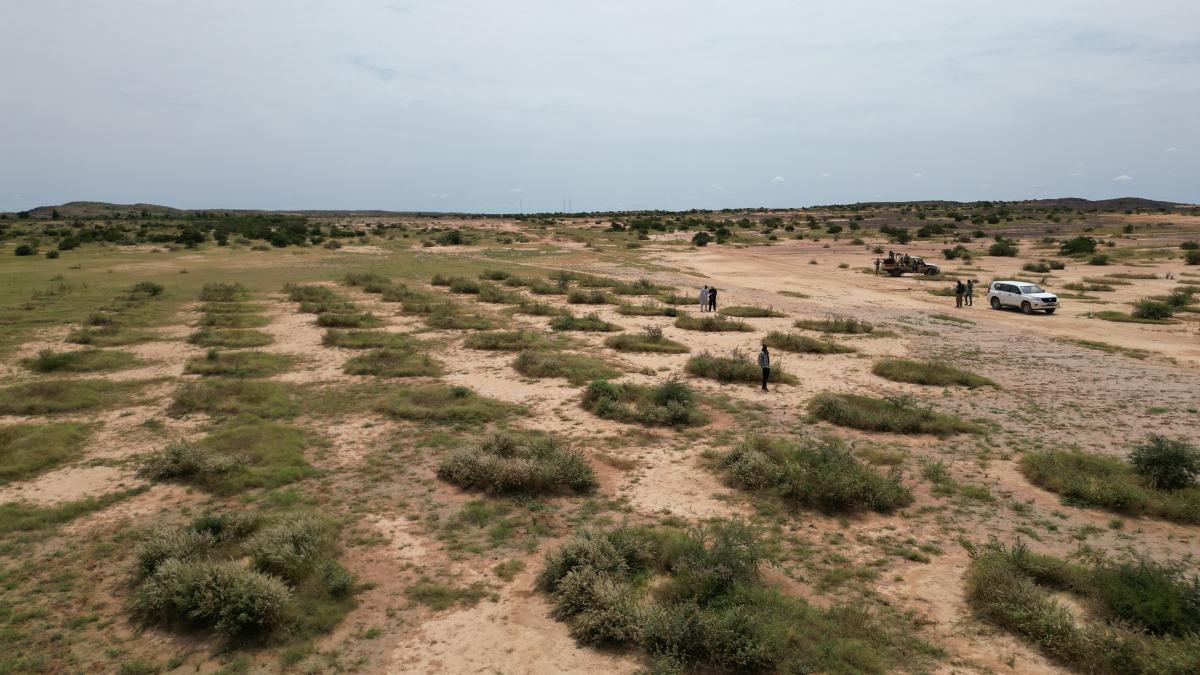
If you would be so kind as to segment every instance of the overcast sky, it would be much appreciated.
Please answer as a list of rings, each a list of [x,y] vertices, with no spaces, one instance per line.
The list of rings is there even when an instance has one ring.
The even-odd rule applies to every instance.
[[[879,200],[1137,196],[1200,203],[1200,3],[1196,0],[1077,0],[727,0],[437,0],[0,0],[0,209],[12,210],[72,200],[157,203],[183,207],[529,211],[559,210],[568,198],[574,210],[788,206]]]

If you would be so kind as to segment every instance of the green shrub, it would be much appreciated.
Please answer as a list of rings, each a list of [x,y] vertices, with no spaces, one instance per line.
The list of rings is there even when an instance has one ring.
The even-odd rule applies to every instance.
[[[1059,246],[1061,255],[1078,255],[1091,254],[1095,252],[1097,245],[1096,239],[1086,236],[1078,236],[1071,239],[1061,242]]]
[[[431,328],[443,330],[489,330],[495,326],[489,318],[480,314],[467,314],[448,306],[444,306],[428,314],[424,320],[425,324]]]
[[[793,324],[796,328],[831,333],[854,334],[868,334],[874,331],[874,326],[870,323],[850,317],[831,316],[824,319],[798,319]]]
[[[762,371],[754,357],[739,349],[735,349],[727,356],[718,356],[706,351],[690,358],[684,367],[687,373],[697,376],[715,380],[722,383],[732,383],[736,382],[756,384],[761,383]],[[777,358],[772,361],[770,378],[774,383],[791,385],[798,384],[799,380],[785,370],[781,359]]]
[[[558,316],[570,313],[566,310],[562,309],[552,304],[542,302],[523,300],[518,305],[515,311],[516,313],[536,316]]]
[[[747,306],[734,305],[724,307],[719,310],[719,314],[725,316],[743,318],[777,318],[787,316],[783,313],[775,310],[769,307]]]
[[[152,297],[161,295],[164,291],[164,287],[156,282],[146,281],[142,281],[134,284],[129,291],[131,295],[143,295]]]
[[[196,325],[204,327],[227,328],[256,328],[270,324],[270,318],[250,313],[218,312],[205,314]]]
[[[597,313],[591,313],[583,317],[577,317],[568,313],[557,316],[550,324],[551,329],[558,331],[616,332],[623,330],[621,326],[602,320]]]
[[[501,433],[490,437],[478,446],[454,452],[439,465],[437,473],[440,478],[468,490],[479,490],[494,494],[522,493],[527,494],[543,494],[565,492],[589,492],[599,485],[589,464],[579,452],[571,448],[563,440],[547,435],[517,435]]]
[[[283,291],[290,301],[301,303],[317,303],[346,302],[340,295],[328,287],[314,284],[301,285],[289,283],[284,286]]]
[[[673,294],[664,294],[656,297],[661,302],[670,305],[698,305],[698,294],[694,296]]]
[[[221,635],[242,639],[259,636],[277,627],[282,620],[284,608],[290,598],[290,590],[280,579],[246,568],[234,561],[216,562],[169,559],[162,563],[138,588],[132,600],[132,609],[142,620],[210,628]]]
[[[1168,438],[1160,435],[1151,434],[1144,443],[1138,445],[1131,454],[1130,462],[1135,472],[1145,480],[1149,486],[1157,490],[1174,490],[1194,486],[1200,476],[1200,450],[1185,441]]]
[[[329,328],[365,328],[379,326],[382,322],[372,314],[368,312],[322,312],[317,315],[317,326]]]
[[[511,365],[517,372],[528,377],[539,378],[557,377],[565,378],[572,384],[578,386],[595,379],[607,379],[619,376],[621,372],[597,357],[558,351],[523,350]]]
[[[537,332],[526,330],[517,330],[515,331],[496,331],[475,333],[468,336],[464,342],[464,346],[473,349],[499,351],[521,351],[529,349],[538,349],[549,345],[549,341]]]
[[[997,387],[996,383],[988,378],[971,373],[940,362],[898,358],[887,358],[876,361],[872,369],[873,373],[889,380],[931,386],[964,386],[970,388],[985,386]]]
[[[851,353],[857,351],[852,347],[847,346],[827,340],[821,340],[794,333],[784,333],[777,331],[772,331],[765,336],[762,342],[769,347],[789,352],[823,354],[832,354]]]
[[[387,349],[408,350],[415,349],[418,345],[417,341],[408,334],[379,331],[339,330],[327,330],[321,341],[324,346],[346,349]]]
[[[123,399],[122,393],[133,387],[134,383],[116,383],[106,380],[71,379],[67,380],[46,380],[8,386],[0,388],[0,415],[38,415],[71,412],[115,405]]]
[[[372,293],[383,293],[387,288],[391,286],[391,281],[388,277],[376,273],[364,272],[354,272],[346,274],[343,278],[343,283],[350,286],[361,287],[365,292]]]
[[[1174,308],[1168,303],[1161,301],[1149,299],[1141,299],[1134,304],[1134,310],[1130,313],[1133,317],[1141,319],[1160,320],[1170,319],[1174,313]]]
[[[898,397],[881,399],[857,395],[824,393],[816,396],[809,403],[809,411],[818,418],[838,425],[862,430],[911,434],[932,434],[943,437],[959,433],[979,433],[983,430],[975,424],[919,406],[909,397]]]
[[[639,305],[623,304],[618,307],[618,313],[622,315],[631,316],[664,316],[675,317],[679,315],[679,311],[671,306],[652,304],[643,304]]]
[[[336,540],[333,523],[327,519],[310,513],[301,513],[286,514],[276,522],[260,528],[245,541],[242,549],[257,570],[281,578],[295,587],[318,570],[320,566],[332,557]]]
[[[201,347],[242,348],[249,348],[265,346],[271,344],[272,340],[271,336],[266,333],[255,330],[219,329],[203,328],[189,337],[189,342]]]
[[[596,290],[589,291],[580,289],[570,291],[567,295],[567,302],[571,304],[611,304],[616,302],[610,295],[602,291]]]
[[[663,336],[662,328],[651,327],[638,334],[625,334],[611,336],[605,339],[605,345],[618,351],[652,353],[685,353],[690,350],[684,345]]]
[[[489,269],[479,273],[479,278],[484,280],[501,281],[509,279],[512,275],[506,271]]]
[[[1200,265],[1200,251],[1190,250],[1185,253],[1185,264],[1190,265]]]
[[[988,256],[1010,257],[1014,257],[1018,255],[1019,249],[1014,242],[1007,240],[1002,240],[994,243],[988,248]]]
[[[436,377],[441,375],[443,371],[441,363],[426,354],[410,349],[383,348],[374,350],[352,357],[346,361],[343,367],[344,372],[351,375],[371,375],[383,377],[414,377],[423,376]]]
[[[899,472],[894,471],[885,477],[859,461],[851,450],[836,439],[808,439],[798,442],[790,442],[781,438],[752,437],[720,459],[719,466],[727,480],[737,487],[753,491],[767,490],[788,503],[832,513],[862,510],[889,512],[912,503],[912,493],[901,484]]]
[[[1150,324],[1157,324],[1161,325],[1173,323],[1172,319],[1165,319],[1145,318],[1115,311],[1099,311],[1088,313],[1090,317],[1108,321]],[[1161,313],[1162,308],[1158,306],[1153,306],[1146,311],[1149,313]],[[1164,306],[1170,307],[1164,303],[1159,303]]]
[[[376,403],[375,410],[395,418],[420,421],[462,423],[487,423],[525,412],[522,407],[478,395],[466,387],[439,385],[410,386],[396,391]]]
[[[1107,266],[1110,262],[1110,257],[1106,254],[1098,254],[1092,256],[1088,259],[1087,264],[1097,266]]]
[[[656,386],[612,383],[606,380],[596,380],[589,384],[582,399],[582,407],[602,418],[648,426],[670,426],[675,427],[700,426],[708,423],[708,417],[695,407],[694,396],[689,386],[676,378],[669,378]]]
[[[482,285],[476,280],[458,277],[451,279],[447,289],[451,292],[462,294],[479,294]]]
[[[46,424],[19,424],[0,426],[0,484],[15,480],[29,479],[49,469],[81,456],[84,443],[89,433],[89,428],[81,424],[69,423],[50,423]]]
[[[1046,274],[1050,272],[1051,270],[1049,265],[1043,262],[1029,262],[1022,265],[1022,270],[1029,272]]]
[[[233,352],[219,352],[214,349],[204,356],[194,357],[186,363],[184,373],[211,376],[220,375],[241,378],[264,377],[284,372],[290,368],[292,361],[290,357],[271,353],[251,351]]]
[[[638,295],[654,295],[671,289],[654,283],[648,279],[643,278],[629,283],[620,283],[613,287],[613,292],[619,295],[635,296]]]
[[[755,330],[752,326],[744,322],[731,320],[720,314],[708,314],[701,316],[695,316],[687,314],[681,314],[674,323],[675,327],[683,329],[707,332],[751,332]]]
[[[482,284],[477,298],[479,302],[499,304],[517,304],[521,302],[522,298],[520,294],[508,292],[493,284]]]
[[[37,372],[93,372],[128,368],[137,362],[137,358],[130,353],[112,350],[88,349],[77,351],[60,352],[44,349],[39,352],[36,357],[24,359],[20,362],[26,367]]]
[[[250,418],[246,418],[221,427],[195,443],[172,442],[165,450],[147,456],[139,467],[139,475],[152,480],[184,482],[216,494],[226,495],[240,493],[252,488],[272,488],[288,484],[316,474],[303,453],[307,443],[304,432],[292,426]]]
[[[202,288],[199,299],[205,302],[234,302],[247,299],[248,295],[247,289],[239,283],[207,283]]]
[[[266,418],[290,417],[299,412],[289,387],[279,383],[259,380],[208,378],[202,381],[184,384],[177,391],[168,413],[176,417],[194,412],[203,412],[215,415],[229,415],[248,414]]]

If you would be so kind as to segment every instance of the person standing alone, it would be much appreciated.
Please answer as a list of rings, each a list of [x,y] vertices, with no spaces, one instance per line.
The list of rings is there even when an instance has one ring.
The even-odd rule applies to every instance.
[[[700,291],[699,301],[700,307],[700,311],[706,311],[708,305],[709,299],[709,289],[706,283]]]
[[[764,343],[758,357],[758,363],[762,371],[762,391],[768,391],[767,385],[770,373],[770,357],[768,348]]]

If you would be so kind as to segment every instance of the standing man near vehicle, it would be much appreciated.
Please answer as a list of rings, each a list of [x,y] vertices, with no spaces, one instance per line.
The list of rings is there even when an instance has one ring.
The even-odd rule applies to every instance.
[[[975,281],[969,278],[966,284],[966,289],[965,298],[967,306],[973,306],[973,297],[974,285]]]
[[[875,274],[875,275],[879,275],[880,268],[882,261],[880,258],[876,258],[874,262]]]
[[[960,279],[956,281],[955,289],[956,305],[957,309],[963,307],[964,295],[966,291],[966,287]]]
[[[770,357],[767,346],[764,343],[758,357],[758,363],[762,371],[762,391],[768,391],[767,383],[770,375]]]
[[[706,311],[709,301],[709,288],[706,283],[700,290],[699,301],[701,313],[702,312]]]

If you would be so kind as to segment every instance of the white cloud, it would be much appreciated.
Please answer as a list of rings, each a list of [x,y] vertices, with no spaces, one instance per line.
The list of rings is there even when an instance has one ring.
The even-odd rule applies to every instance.
[[[1083,175],[1082,172],[1076,171],[1069,173],[1070,176],[1078,177]]]
[[[912,178],[917,179],[922,179],[926,176],[922,173],[920,172],[916,172],[912,174]]]
[[[824,172],[823,171],[820,175],[820,177],[824,178],[828,178],[832,177],[831,174]]]
[[[519,193],[524,191],[523,188],[519,187],[515,187],[507,190],[507,192],[512,193]]]
[[[1126,174],[1122,174],[1113,178],[1114,181],[1131,181],[1132,177]]]
[[[781,183],[785,182],[785,178],[780,175],[776,175],[772,180],[773,183]]]
[[[440,199],[444,199],[450,197],[449,193],[431,193],[431,197]]]
[[[1170,153],[1174,153],[1182,151],[1177,147],[1173,146],[1167,148],[1165,152]]]
[[[710,187],[714,190],[723,192],[724,190],[723,186],[721,184],[717,183],[713,183]]]

